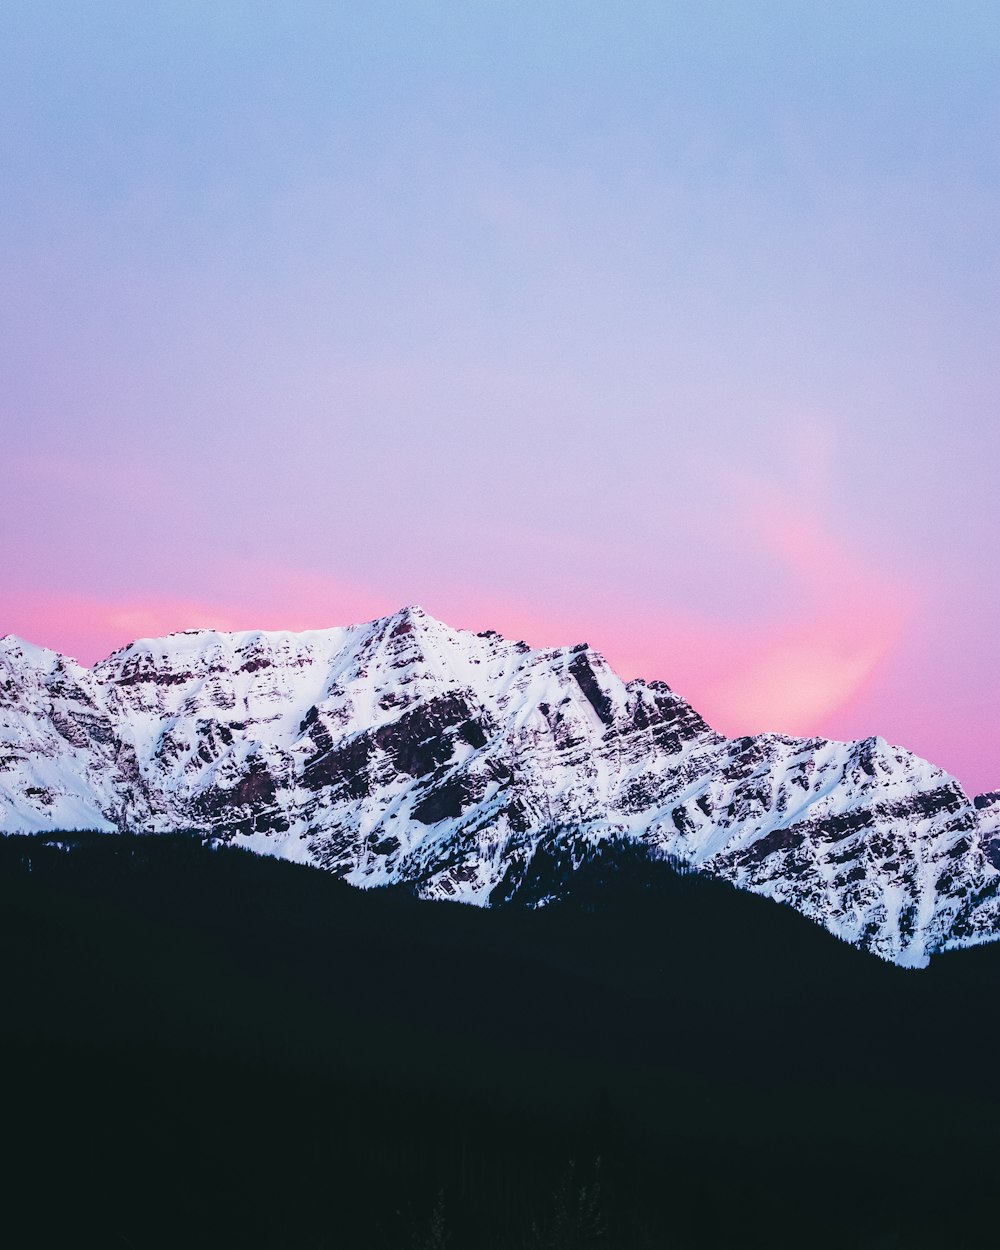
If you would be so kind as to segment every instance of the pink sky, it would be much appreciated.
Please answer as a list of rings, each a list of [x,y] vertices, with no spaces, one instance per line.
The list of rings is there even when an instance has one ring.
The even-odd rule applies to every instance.
[[[0,627],[91,661],[135,637],[186,628],[309,628],[367,619],[414,601],[455,627],[496,629],[538,645],[590,642],[624,675],[666,679],[723,731],[888,737],[951,770],[973,791],[999,787],[1000,648],[997,644],[1000,408],[995,329],[1000,322],[1000,95],[989,6],[965,5],[942,24],[923,6],[609,6],[586,13],[562,0],[505,18],[490,5],[419,9],[376,0],[352,10],[302,2],[269,11],[134,8],[105,23],[94,6],[77,6],[54,25],[28,5],[12,10],[0,56],[0,119],[7,158],[0,203],[0,538],[4,548]]]
[[[975,791],[996,783],[991,722],[971,714],[943,726],[933,717],[933,700],[942,696],[941,684],[911,685],[907,675],[919,661],[920,621],[927,613],[920,587],[870,563],[821,518],[824,469],[818,464],[809,476],[810,489],[785,498],[770,486],[735,473],[723,476],[730,514],[714,521],[730,537],[729,560],[756,560],[782,592],[776,607],[750,620],[684,612],[649,595],[602,605],[599,578],[588,594],[554,594],[548,601],[507,595],[480,580],[451,587],[438,576],[429,580],[426,609],[462,629],[494,628],[537,645],[566,645],[585,639],[605,653],[621,676],[667,679],[718,728],[730,734],[765,731],[850,737],[881,733],[955,771]],[[225,590],[199,598],[58,593],[29,586],[13,594],[5,604],[10,631],[68,652],[88,664],[135,637],[159,636],[181,628],[308,628],[359,621],[396,610],[421,583],[419,577],[402,582],[395,598],[389,589],[337,580],[329,575],[239,559],[218,577]],[[543,549],[541,563],[554,556]]]

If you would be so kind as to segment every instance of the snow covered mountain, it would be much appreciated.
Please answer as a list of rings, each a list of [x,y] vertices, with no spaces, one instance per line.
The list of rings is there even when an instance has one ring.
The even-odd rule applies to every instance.
[[[589,646],[538,651],[495,634],[454,631],[414,606],[372,623],[303,633],[195,631],[131,643],[91,669],[10,636],[0,639],[0,829],[203,830],[271,855],[318,864],[360,886],[411,881],[425,895],[493,905],[510,899],[544,857],[576,863],[598,842],[615,836],[643,842],[695,869],[792,905],[845,940],[903,965],[921,966],[933,952],[1000,937],[1000,793],[969,799],[949,774],[878,738],[852,743],[771,735],[726,739],[661,682],[621,681]]]

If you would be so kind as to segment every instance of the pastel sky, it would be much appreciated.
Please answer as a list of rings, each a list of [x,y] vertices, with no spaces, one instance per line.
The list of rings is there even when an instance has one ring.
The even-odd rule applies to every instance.
[[[753,0],[482,0],[476,3],[212,0],[6,0],[0,8],[0,542],[0,627],[91,661],[133,637],[195,626],[305,628],[364,620],[413,601],[454,626],[497,629],[537,645],[590,641],[624,674],[664,678],[724,730],[885,736],[953,771],[971,791],[1000,787],[1000,471],[1000,9],[995,0]]]

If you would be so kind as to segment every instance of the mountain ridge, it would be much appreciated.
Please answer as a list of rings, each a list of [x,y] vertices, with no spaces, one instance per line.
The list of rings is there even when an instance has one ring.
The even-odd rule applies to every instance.
[[[414,605],[368,623],[310,631],[191,631],[129,643],[90,668],[7,634],[0,642],[0,831],[88,827],[156,833],[190,827],[270,855],[317,864],[357,885],[408,884],[423,895],[486,904],[513,899],[530,876],[537,904],[547,900],[531,864],[546,853],[572,865],[608,838],[634,839],[696,870],[792,905],[843,939],[896,963],[922,967],[934,952],[1000,937],[1000,807],[993,792],[970,799],[952,776],[877,736],[852,743],[769,734],[726,739],[662,681],[623,681],[589,645],[537,649],[490,631],[456,631]]]

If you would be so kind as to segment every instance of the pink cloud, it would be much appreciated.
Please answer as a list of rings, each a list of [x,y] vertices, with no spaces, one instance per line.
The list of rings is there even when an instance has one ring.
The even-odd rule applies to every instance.
[[[734,735],[765,731],[807,735],[822,732],[827,719],[856,699],[899,639],[907,607],[894,590],[869,601],[864,612],[852,612],[849,604],[824,603],[798,620],[762,622],[750,627],[651,608],[640,615],[584,621],[579,613],[535,611],[513,603],[481,602],[461,622],[470,628],[494,627],[509,636],[524,638],[534,646],[563,645],[586,640],[603,653],[621,677],[661,678],[680,692],[718,729]]]
[[[864,687],[894,640],[894,632],[886,630],[880,622],[871,622],[871,627],[859,629],[834,617],[803,623],[798,633],[788,635],[766,646],[729,676],[707,686],[701,696],[701,709],[712,722],[728,733],[776,731],[800,736],[822,732],[826,719],[849,703]]]
[[[842,533],[824,519],[822,491],[813,502],[780,492],[771,485],[750,480],[737,500],[743,538],[785,572],[799,607],[786,619],[773,621],[754,647],[734,666],[721,657],[717,677],[703,692],[704,710],[719,726],[733,732],[754,732],[764,729],[803,734],[820,732],[826,719],[856,698],[901,641],[918,599],[914,589],[895,573],[878,567],[850,546]]]
[[[853,546],[830,516],[836,450],[821,421],[805,421],[790,440],[786,464],[788,485],[782,488],[772,480],[719,470],[708,487],[721,505],[715,509],[716,538],[729,562],[755,562],[777,587],[772,613],[743,622],[678,611],[668,603],[617,603],[605,609],[545,605],[535,610],[523,604],[477,598],[474,615],[503,632],[522,636],[534,644],[564,644],[585,639],[603,651],[622,677],[664,678],[721,730],[731,734],[771,731],[805,735],[830,732],[829,726],[865,697],[904,642],[920,597],[912,585]]]
[[[337,581],[316,573],[288,571],[261,564],[236,569],[230,582],[239,589],[226,592],[215,601],[167,596],[105,597],[22,588],[6,594],[0,619],[0,633],[14,633],[90,664],[138,637],[157,637],[185,629],[208,628],[224,630],[321,628],[366,619],[397,608],[370,590]]]
[[[743,733],[770,730],[798,734],[822,733],[831,719],[861,698],[903,643],[919,599],[915,586],[848,539],[846,528],[836,522],[837,446],[829,423],[814,415],[798,416],[786,424],[768,476],[716,466],[706,472],[708,489],[718,505],[714,511],[715,537],[731,563],[742,560],[757,566],[775,590],[774,611],[750,623],[713,624],[674,677],[704,714],[724,732]],[[665,622],[669,639],[673,622]]]

